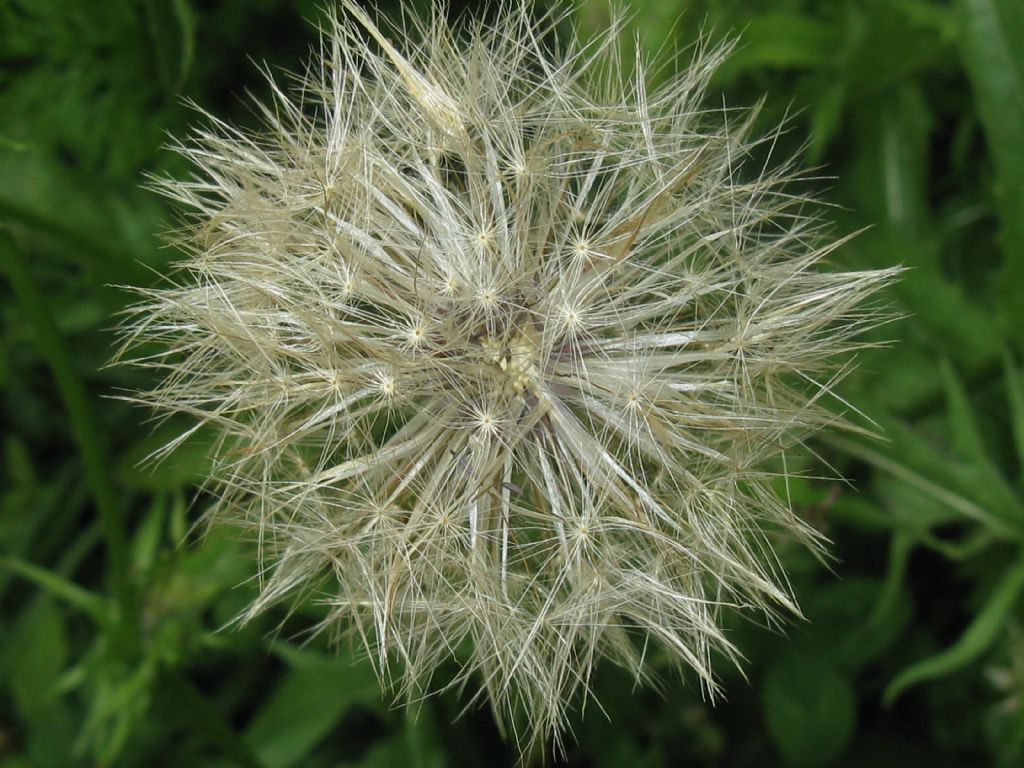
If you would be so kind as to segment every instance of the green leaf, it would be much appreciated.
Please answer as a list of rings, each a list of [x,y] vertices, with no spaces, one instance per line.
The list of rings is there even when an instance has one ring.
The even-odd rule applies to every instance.
[[[1024,281],[1024,191],[1024,5],[1018,0],[960,0],[958,4],[962,23],[960,50],[975,96],[989,148],[995,163],[997,176],[995,195],[1003,257],[1003,291],[1004,307],[1019,334],[1024,327],[1024,302],[1020,301],[1019,290]]]
[[[438,727],[431,702],[426,702],[415,710],[407,709],[403,718],[403,731],[408,750],[409,758],[405,764],[412,768],[444,768],[446,762]]]
[[[757,15],[752,18],[742,31],[739,47],[720,69],[718,76],[727,80],[745,71],[765,67],[815,69],[821,68],[834,59],[838,48],[837,29],[804,13],[782,10]]]
[[[844,81],[837,78],[828,78],[828,82],[823,82],[811,111],[811,142],[808,155],[808,162],[816,164],[820,161],[841,124],[846,101],[846,90]]]
[[[367,662],[356,663],[344,656],[328,657],[313,653],[289,649],[280,651],[291,667],[247,729],[245,738],[263,764],[269,768],[282,768],[301,764],[310,751],[338,724],[351,708],[359,704],[377,704],[380,700],[378,681],[371,666]]]
[[[10,557],[0,557],[0,568],[6,568],[32,582],[53,596],[61,598],[71,605],[81,610],[91,617],[100,625],[109,621],[108,607],[101,597],[64,578],[58,574],[33,564]]]
[[[821,586],[801,602],[809,624],[793,632],[794,646],[805,648],[843,670],[855,670],[882,654],[893,645],[908,623],[912,611],[910,601],[900,581],[891,587],[880,580],[857,576],[852,576],[841,581]],[[900,563],[894,563],[894,567],[901,568]]]
[[[927,28],[933,30],[944,41],[951,41],[955,39],[957,32],[957,23],[952,9],[944,4],[939,4],[929,0],[901,0],[901,2],[892,4],[892,9],[903,16],[914,26]]]
[[[212,457],[216,454],[215,436],[209,429],[199,429],[165,453],[163,449],[180,439],[189,428],[178,421],[173,420],[164,423],[129,446],[119,455],[115,468],[115,478],[124,486],[135,489],[162,491],[171,491],[200,483],[210,476]]]
[[[196,20],[190,4],[188,0],[172,0],[176,20],[181,29],[182,41],[178,75],[175,90],[181,90],[191,70],[194,58],[195,48]]]
[[[849,51],[842,61],[844,71],[842,75],[848,82],[851,105],[857,112],[870,108],[865,101],[918,80],[920,75],[934,75],[935,64],[949,59],[947,50],[951,45],[933,24],[919,23],[908,16],[902,3],[872,2],[851,2],[842,4],[845,12],[840,22]]]
[[[245,741],[241,739],[235,730],[226,720],[223,712],[186,677],[178,672],[165,672],[160,683],[161,689],[177,701],[177,707],[195,733],[202,737],[227,759],[223,765],[229,765],[233,768],[266,768],[254,755]],[[210,764],[220,766],[221,762]]]
[[[358,762],[351,765],[361,768],[390,768],[394,766],[402,766],[408,768],[443,768],[447,763],[444,750],[441,745],[436,722],[429,704],[420,707],[415,713],[407,709],[402,718],[402,727],[394,731],[389,737],[377,741]]]
[[[25,720],[30,722],[44,715],[57,697],[57,682],[68,658],[68,644],[65,624],[62,614],[52,601],[44,600],[37,603],[23,615],[13,635],[6,660],[10,690],[19,713]]]
[[[957,480],[961,489],[966,493],[970,493],[978,503],[990,509],[996,514],[1011,519],[1024,520],[1024,510],[1019,499],[989,457],[975,416],[973,407],[957,374],[947,361],[943,361],[941,370],[946,392],[948,423],[952,432],[953,450],[961,461],[947,468],[950,475]]]
[[[194,51],[195,22],[190,8],[184,0],[170,0],[170,2],[150,3],[145,4],[147,28],[162,86],[169,91],[178,91],[183,86],[191,68]]]
[[[968,295],[963,285],[946,278],[936,267],[941,261],[940,244],[934,240],[893,237],[878,245],[903,255],[914,270],[908,279],[897,283],[894,289],[911,312],[919,317],[924,327],[919,330],[927,335],[929,344],[968,370],[979,370],[1000,352],[1002,344],[998,316],[990,307]]]
[[[66,410],[72,433],[78,445],[88,482],[93,492],[107,549],[112,580],[126,617],[133,615],[133,594],[128,572],[130,555],[118,495],[111,481],[105,436],[101,431],[93,400],[79,375],[70,349],[55,327],[53,320],[56,311],[38,285],[28,265],[28,260],[9,233],[0,227],[0,268],[6,274],[26,320],[32,326],[40,355],[47,363]]]
[[[904,585],[909,556],[915,542],[912,536],[904,532],[897,531],[890,537],[889,561],[881,592],[870,613],[862,631],[873,632],[899,621],[898,618],[906,606],[906,615],[910,614],[909,603]]]
[[[762,684],[762,710],[770,737],[787,764],[803,768],[828,765],[845,750],[855,729],[856,721],[855,697],[850,681],[819,657],[789,650],[769,667]]]
[[[907,689],[920,683],[947,675],[971,663],[990,647],[1002,629],[1024,586],[1024,559],[1007,571],[1002,580],[985,605],[958,641],[952,646],[938,654],[921,660],[910,666],[893,679],[884,692],[883,702],[889,706]]]
[[[16,487],[20,490],[28,490],[35,486],[38,481],[31,457],[23,441],[17,435],[11,434],[4,439],[4,463],[11,479]]]
[[[147,573],[153,566],[161,543],[167,515],[167,498],[164,494],[154,497],[153,502],[144,517],[135,534],[132,546],[134,567],[141,573]]]
[[[876,101],[877,114],[868,118],[868,122],[878,133],[873,147],[879,175],[874,192],[884,207],[876,210],[888,225],[912,236],[929,225],[927,218],[927,190],[928,140],[932,119],[922,89],[916,83],[904,85]],[[930,263],[919,265],[935,268]]]
[[[985,457],[986,450],[971,406],[958,375],[948,361],[943,360],[940,367],[946,393],[948,421],[952,431],[954,450],[961,460],[967,461],[987,463]]]
[[[883,425],[887,437],[891,438],[892,444],[888,451],[883,451],[848,438],[835,435],[825,436],[826,440],[848,454],[856,456],[962,517],[985,526],[992,534],[1015,541],[1020,541],[1022,532],[1019,526],[988,509],[950,485],[948,475],[950,462],[929,447],[921,437],[897,422],[886,421]],[[921,527],[943,522],[949,518],[930,512],[919,522]]]
[[[829,518],[833,521],[856,530],[873,533],[888,532],[893,526],[893,520],[891,514],[876,501],[866,498],[862,495],[848,494],[840,494],[833,506],[829,510]]]
[[[1013,435],[1022,477],[1024,477],[1024,381],[1020,378],[1019,373],[1008,352],[1004,357],[1005,380],[1007,389]]]

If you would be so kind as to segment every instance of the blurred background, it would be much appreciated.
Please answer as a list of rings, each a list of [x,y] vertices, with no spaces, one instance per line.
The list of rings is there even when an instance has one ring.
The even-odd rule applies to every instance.
[[[838,235],[864,230],[833,258],[841,267],[909,267],[883,300],[903,318],[876,332],[891,348],[869,352],[839,390],[886,436],[884,441],[829,434],[815,440],[798,468],[811,478],[792,485],[798,510],[835,541],[830,569],[793,545],[779,550],[807,619],[773,630],[733,616],[728,629],[747,659],[744,672],[718,665],[728,699],[713,706],[655,656],[661,690],[634,690],[630,678],[602,666],[589,704],[567,746],[566,765],[636,768],[664,766],[1024,766],[1024,347],[1024,5],[1018,0],[643,0],[629,4],[645,50],[683,50],[701,34],[742,37],[738,50],[714,79],[708,106],[749,106],[766,94],[762,129],[789,118],[783,147],[819,169],[815,185]],[[222,535],[191,543],[186,534],[208,501],[199,490],[209,445],[189,442],[155,471],[137,463],[183,426],[172,422],[153,431],[145,412],[111,398],[120,388],[151,385],[139,372],[109,367],[117,313],[132,297],[118,285],[154,285],[177,256],[159,237],[176,222],[166,203],[142,186],[148,174],[185,176],[190,170],[162,145],[197,119],[186,99],[235,124],[257,125],[248,94],[268,95],[257,64],[298,71],[315,41],[322,0],[0,0],[0,719],[0,766],[512,766],[516,762],[485,709],[463,712],[460,698],[446,693],[407,713],[381,697],[372,670],[349,652],[306,637],[318,614],[315,604],[240,628],[230,621],[253,596],[251,547]],[[584,37],[607,24],[608,5],[580,2],[570,18]],[[380,3],[381,12],[397,19],[397,4]]]

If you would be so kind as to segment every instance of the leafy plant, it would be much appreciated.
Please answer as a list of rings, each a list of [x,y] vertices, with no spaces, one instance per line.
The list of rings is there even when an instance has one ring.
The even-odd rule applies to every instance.
[[[822,167],[817,196],[829,200],[838,235],[868,229],[830,256],[836,269],[910,267],[883,300],[903,318],[870,338],[892,347],[860,354],[860,370],[838,389],[881,438],[820,441],[790,463],[789,498],[799,514],[833,541],[828,568],[797,548],[781,545],[778,555],[806,619],[769,629],[738,621],[724,629],[745,655],[749,683],[717,664],[729,697],[712,707],[672,675],[665,656],[648,655],[659,689],[630,692],[632,678],[600,666],[592,683],[612,722],[592,707],[577,722],[565,764],[582,766],[755,765],[913,766],[1018,765],[1024,740],[1024,647],[1020,606],[1021,408],[1021,188],[1021,9],[1011,0],[839,0],[632,3],[642,46],[683,52],[659,71],[666,78],[691,57],[685,46],[704,33],[743,36],[736,54],[711,82],[707,107],[751,104],[764,93],[763,128],[788,116],[792,130],[779,136],[776,152],[798,151]],[[0,8],[0,220],[6,233],[0,254],[0,601],[0,761],[4,766],[125,765],[493,765],[513,762],[489,718],[443,695],[408,716],[389,710],[373,692],[371,669],[306,637],[319,612],[306,603],[242,630],[228,623],[256,593],[244,566],[254,554],[241,542],[215,537],[199,548],[182,541],[210,499],[196,489],[208,470],[210,435],[171,454],[155,472],[137,463],[184,424],[139,425],[139,415],[106,395],[153,384],[149,378],[110,368],[113,316],[129,298],[113,285],[151,284],[180,253],[159,246],[158,234],[176,225],[164,202],[140,188],[144,174],[188,174],[160,144],[191,121],[183,97],[232,123],[253,126],[242,93],[267,94],[255,61],[294,67],[314,37],[318,3],[278,0],[187,2],[8,0]],[[576,6],[572,19],[599,34],[607,5],[597,0]],[[808,739],[812,721],[822,740]]]

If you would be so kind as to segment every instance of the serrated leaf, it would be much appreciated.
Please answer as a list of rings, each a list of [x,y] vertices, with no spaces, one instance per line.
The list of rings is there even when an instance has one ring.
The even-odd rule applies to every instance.
[[[984,606],[957,642],[939,654],[920,660],[906,669],[894,678],[885,690],[883,702],[889,706],[905,691],[912,686],[947,675],[971,663],[992,645],[1005,623],[1006,619],[1024,588],[1024,561],[1020,561],[1008,570]]]

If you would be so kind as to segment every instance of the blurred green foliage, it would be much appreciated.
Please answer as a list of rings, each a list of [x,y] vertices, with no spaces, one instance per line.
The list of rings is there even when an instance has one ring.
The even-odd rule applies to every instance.
[[[788,119],[776,156],[799,150],[822,174],[812,181],[839,233],[863,231],[834,258],[847,267],[909,266],[886,300],[901,318],[874,333],[892,346],[865,354],[840,392],[885,439],[830,435],[815,441],[788,491],[797,507],[836,542],[831,570],[784,542],[780,552],[807,617],[779,630],[733,618],[732,636],[749,658],[746,674],[721,668],[729,699],[713,706],[666,668],[660,691],[638,690],[615,669],[601,669],[595,688],[604,713],[591,702],[568,748],[567,764],[582,766],[943,766],[1024,764],[1024,387],[1024,6],[1017,0],[639,0],[629,21],[648,53],[680,51],[660,72],[669,74],[699,35],[740,36],[739,48],[715,78],[712,98],[733,107],[765,100],[763,127]],[[108,396],[145,382],[134,372],[108,368],[116,313],[130,298],[115,286],[153,283],[175,258],[157,236],[174,225],[174,212],[142,186],[147,174],[187,174],[162,144],[167,135],[184,136],[192,119],[186,99],[236,123],[255,124],[243,94],[266,92],[254,61],[297,69],[314,37],[317,0],[0,0],[0,601],[0,766],[379,766],[512,765],[515,759],[484,711],[462,712],[458,697],[442,695],[407,713],[390,707],[367,664],[317,638],[305,644],[317,606],[238,629],[231,621],[253,594],[251,547],[226,535],[183,544],[205,501],[198,489],[207,453],[200,435],[154,470],[138,463],[181,425],[141,426],[144,414]],[[583,36],[607,23],[608,5],[594,0],[573,12]]]

